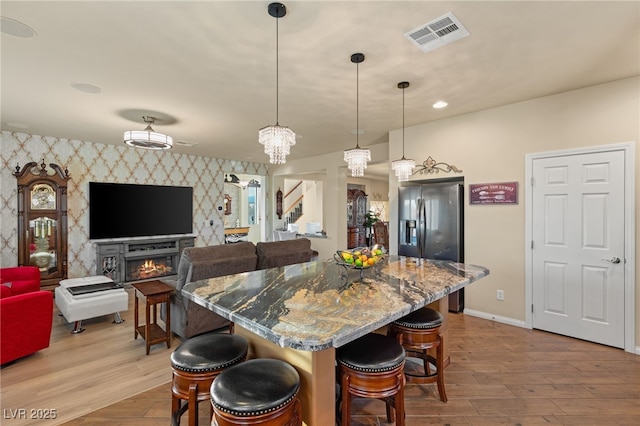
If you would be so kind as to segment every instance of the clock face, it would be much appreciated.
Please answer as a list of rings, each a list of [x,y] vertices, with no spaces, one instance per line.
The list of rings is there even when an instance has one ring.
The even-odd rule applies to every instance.
[[[55,193],[52,187],[46,184],[38,184],[33,187],[31,194],[31,208],[41,210],[50,210],[56,208],[56,200]]]

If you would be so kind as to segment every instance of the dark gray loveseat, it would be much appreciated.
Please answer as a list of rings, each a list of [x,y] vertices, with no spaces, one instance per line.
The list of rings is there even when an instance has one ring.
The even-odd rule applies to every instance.
[[[182,296],[181,289],[187,283],[203,279],[252,271],[258,269],[265,269],[310,261],[315,254],[310,246],[311,240],[304,238],[294,240],[252,243],[248,242],[201,247],[184,248],[178,267],[178,277],[176,281],[165,280],[166,283],[175,287],[176,291],[172,294],[170,306],[171,314],[171,331],[185,339],[206,332],[224,328],[229,326],[230,322],[224,318],[190,301]]]

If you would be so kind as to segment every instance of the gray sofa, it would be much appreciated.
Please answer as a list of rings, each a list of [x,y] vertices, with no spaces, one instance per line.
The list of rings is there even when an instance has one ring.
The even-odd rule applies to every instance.
[[[177,289],[171,296],[170,308],[171,320],[171,331],[184,338],[189,338],[196,335],[215,330],[228,328],[232,324],[228,320],[190,301],[182,296],[181,289],[187,283],[203,279],[252,271],[258,269],[266,269],[310,261],[317,253],[312,250],[310,239],[300,238],[295,240],[253,243],[247,242],[201,247],[190,247],[183,250],[178,268],[178,277],[176,281],[168,280],[163,281]]]

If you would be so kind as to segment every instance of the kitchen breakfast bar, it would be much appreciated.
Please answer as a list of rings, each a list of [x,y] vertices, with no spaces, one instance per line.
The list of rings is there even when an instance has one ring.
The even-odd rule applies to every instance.
[[[416,259],[399,256],[389,256],[383,263],[362,271],[341,266],[334,260],[316,261],[196,281],[185,285],[182,291],[185,297],[234,322],[235,332],[247,338],[251,346],[250,358],[277,358],[288,362],[297,369],[301,379],[300,399],[302,403],[304,424],[311,426],[335,425],[336,384],[334,375],[335,349],[368,333],[383,329],[387,324],[426,305],[438,310],[446,317],[441,330],[445,344],[445,365],[448,365],[447,336],[447,295],[489,274],[489,270],[483,267],[447,261]]]

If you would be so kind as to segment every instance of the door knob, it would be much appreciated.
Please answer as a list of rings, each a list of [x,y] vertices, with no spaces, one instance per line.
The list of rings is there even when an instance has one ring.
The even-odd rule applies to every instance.
[[[605,258],[601,259],[614,264],[619,264],[621,262],[620,258],[616,257],[612,257],[611,259],[603,259]]]

